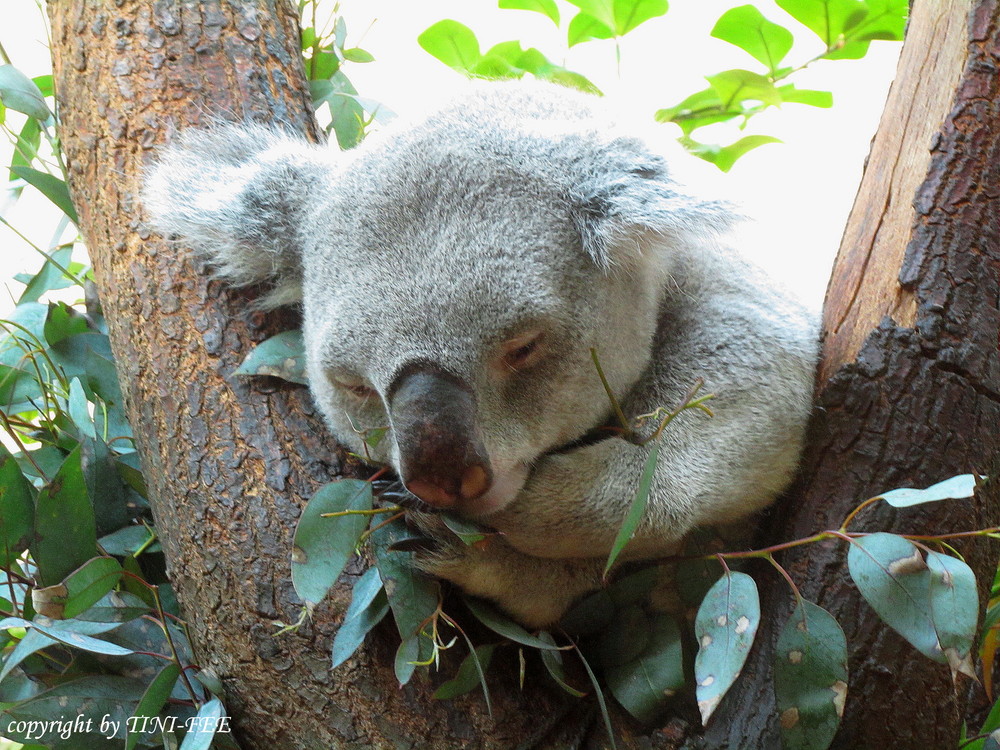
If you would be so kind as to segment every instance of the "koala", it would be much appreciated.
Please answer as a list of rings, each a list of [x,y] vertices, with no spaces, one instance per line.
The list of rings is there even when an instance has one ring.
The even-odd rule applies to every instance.
[[[498,605],[529,627],[553,624],[578,597],[600,586],[604,563],[633,498],[650,451],[600,429],[616,423],[591,348],[627,420],[678,404],[699,377],[713,395],[711,419],[682,414],[663,433],[646,512],[622,559],[652,560],[676,553],[683,538],[695,527],[740,523],[773,501],[795,473],[810,407],[818,343],[816,319],[723,241],[735,211],[725,202],[697,196],[677,181],[659,147],[615,121],[593,96],[538,82],[478,83],[432,113],[392,124],[347,153],[315,145],[256,124],[183,132],[149,173],[143,199],[154,226],[210,258],[219,275],[238,285],[271,284],[262,306],[301,304],[310,390],[336,441],[363,455],[362,429],[391,428],[370,455],[393,470],[429,511],[416,517],[439,545],[418,557],[418,566]],[[434,510],[447,510],[500,531],[487,545],[467,547],[441,527]]]

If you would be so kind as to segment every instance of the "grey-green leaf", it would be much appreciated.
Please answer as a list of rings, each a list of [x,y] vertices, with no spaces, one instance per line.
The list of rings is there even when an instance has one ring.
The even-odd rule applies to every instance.
[[[462,662],[454,678],[441,684],[431,696],[435,699],[450,699],[472,691],[479,685],[486,691],[485,673],[489,666],[495,648],[494,644],[477,646]]]
[[[368,569],[353,586],[351,603],[335,636],[332,648],[332,668],[336,668],[352,656],[363,641],[368,632],[384,618],[389,609],[388,601],[377,569],[373,567]]]
[[[931,615],[930,592],[930,572],[919,549],[908,540],[897,535],[879,532],[854,539],[848,553],[849,571],[861,594],[883,621],[895,630],[923,654],[940,663],[946,663],[947,659],[939,643]]]
[[[741,572],[727,573],[715,583],[705,596],[696,616],[695,631],[699,648],[695,663],[696,694],[703,723],[707,724],[723,697],[741,672],[752,645],[760,619],[760,606],[756,585],[751,577]]]
[[[971,656],[975,642],[979,611],[979,601],[975,575],[968,565],[955,557],[935,552],[927,552],[927,563],[930,574],[930,612],[940,646],[954,675],[960,672],[977,680]]]
[[[339,577],[344,567],[354,552],[359,538],[367,526],[369,519],[367,515],[355,514],[338,517],[323,517],[323,514],[346,511],[366,511],[372,508],[372,485],[366,481],[346,479],[328,483],[315,493],[303,511],[295,531],[291,564],[293,584],[297,594],[306,602],[314,605],[320,602]]]
[[[845,706],[848,678],[846,638],[836,619],[822,608],[808,601],[801,600],[784,627],[777,643],[774,670],[774,687],[779,714],[783,746],[787,750],[826,750],[836,733]]]
[[[10,64],[0,65],[0,99],[6,107],[28,115],[43,123],[51,116],[42,93],[33,80]]]
[[[470,596],[466,596],[462,598],[474,616],[484,625],[495,632],[511,640],[533,648],[544,649],[553,649],[557,647],[541,639],[531,635],[524,628],[503,615],[492,606],[484,601]]]
[[[965,499],[973,497],[976,488],[977,476],[973,474],[965,474],[952,477],[924,489],[900,488],[884,493],[879,496],[893,507],[904,508],[926,503],[952,499]]]
[[[263,375],[277,377],[290,382],[301,384],[308,384],[305,372],[305,351],[301,330],[285,331],[267,339],[258,345],[250,352],[236,371],[236,375],[246,376]]]
[[[215,698],[202,705],[198,712],[196,719],[192,724],[192,728],[185,736],[179,750],[209,750],[216,732],[219,728],[224,716],[224,708],[219,698]]]

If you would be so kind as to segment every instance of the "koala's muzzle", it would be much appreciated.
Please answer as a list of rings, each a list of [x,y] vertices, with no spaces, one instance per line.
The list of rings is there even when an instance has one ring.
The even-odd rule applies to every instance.
[[[389,390],[389,410],[392,427],[399,450],[400,474],[407,489],[429,505],[439,508],[451,508],[461,501],[472,500],[486,493],[493,481],[489,458],[483,445],[477,424],[475,399],[469,386],[462,380],[429,363],[416,363],[408,366],[397,376]]]

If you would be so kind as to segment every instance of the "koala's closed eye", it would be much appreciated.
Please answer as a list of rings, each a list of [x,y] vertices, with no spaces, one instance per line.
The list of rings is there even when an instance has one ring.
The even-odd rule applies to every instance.
[[[346,392],[359,399],[364,400],[377,395],[376,391],[371,387],[356,379],[341,376],[329,375],[331,381],[337,388]]]
[[[511,371],[519,371],[529,368],[540,360],[544,353],[544,343],[545,335],[543,331],[533,330],[506,341],[501,347],[499,361],[502,367]]]

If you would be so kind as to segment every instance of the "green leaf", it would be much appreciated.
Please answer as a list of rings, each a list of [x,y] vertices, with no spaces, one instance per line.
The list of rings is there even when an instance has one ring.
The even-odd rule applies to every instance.
[[[779,87],[777,89],[784,103],[798,103],[823,108],[830,108],[833,104],[833,96],[831,92],[818,90],[802,89],[796,88],[794,84],[788,84]]]
[[[828,48],[833,48],[849,26],[856,24],[868,12],[862,0],[776,0],[777,5],[816,34]]]
[[[73,284],[72,280],[67,279],[59,266],[63,268],[68,267],[71,261],[72,245],[64,245],[51,252],[50,256],[51,260],[46,260],[39,272],[32,276],[28,282],[18,301],[18,305],[27,302],[37,302],[40,296],[47,291],[66,288]]]
[[[179,750],[209,750],[216,732],[220,728],[225,716],[225,710],[219,698],[213,698],[201,706],[195,719],[192,723],[192,728],[185,736]]]
[[[900,508],[909,507],[921,504],[952,499],[964,499],[973,497],[976,489],[977,476],[972,473],[956,476],[933,485],[925,489],[900,488],[879,495],[885,502],[894,507]]]
[[[394,658],[394,673],[401,687],[409,683],[419,662],[425,661],[420,653],[427,648],[423,645],[428,639],[418,634],[401,641]]]
[[[533,636],[521,626],[500,613],[491,605],[482,600],[469,596],[463,596],[463,600],[474,616],[489,629],[510,640],[537,649],[551,649],[557,648],[543,639]]]
[[[11,652],[4,657],[3,668],[0,672],[0,683],[4,682],[13,670],[30,655],[44,648],[60,642],[58,638],[50,637],[46,632],[57,631],[87,635],[97,635],[117,628],[121,623],[115,622],[86,622],[78,620],[58,621],[42,617],[37,618],[44,628],[45,632],[36,627],[27,628],[24,636]],[[19,624],[14,623],[8,627],[23,627]]]
[[[87,398],[79,378],[73,378],[70,384],[70,390],[68,402],[68,410],[70,418],[82,434],[92,439],[97,439],[93,421],[89,412]]]
[[[448,19],[437,22],[419,35],[417,41],[424,50],[450,67],[461,72],[468,73],[481,57],[479,44],[475,34],[470,28],[454,20]]]
[[[613,725],[607,707],[604,695],[596,676],[582,652],[575,644],[574,648],[584,668],[593,687],[598,703],[612,750],[617,750]]]
[[[847,649],[846,638],[836,619],[822,608],[808,601],[800,600],[781,633],[777,644],[774,671],[774,687],[780,719],[783,747],[787,750],[826,750],[836,733],[844,708],[848,684]]]
[[[605,566],[604,575],[607,575],[625,546],[631,539],[643,519],[658,458],[660,446],[658,441],[650,451],[641,476],[636,494],[631,503],[628,511],[615,539]]]
[[[557,27],[560,22],[560,14],[557,6],[554,0],[499,0],[499,8],[504,9],[520,9],[534,11],[542,14],[548,17]]]
[[[329,104],[332,120],[332,125],[339,147],[343,150],[348,150],[355,147],[363,140],[365,131],[365,116],[364,109],[357,99],[355,95],[341,92],[333,94],[329,99]]]
[[[766,19],[754,5],[744,5],[727,10],[717,21],[711,33],[713,37],[730,43],[742,49],[769,68],[773,73],[791,49],[794,41],[792,33],[785,28]]]
[[[400,652],[405,659],[397,662],[397,676],[412,675],[412,664],[407,666],[408,662],[426,662],[433,656],[433,643],[430,638],[422,634],[424,628],[437,612],[441,595],[439,582],[426,577],[412,566],[412,552],[396,551],[392,549],[393,545],[408,537],[409,533],[405,523],[398,519],[373,531],[371,537],[376,566],[385,589],[398,631],[403,641]]]
[[[17,617],[10,617],[0,620],[0,629],[7,629],[17,627],[36,629],[44,635],[67,646],[92,653],[110,656],[122,656],[134,654],[133,650],[105,641],[97,639],[85,634],[79,624],[72,629],[52,627],[51,623],[56,622],[46,617],[39,615],[32,621]],[[97,623],[85,623],[90,626]]]
[[[69,337],[93,332],[85,315],[71,306],[63,302],[50,303],[44,326],[44,337],[49,345],[54,345]]]
[[[134,679],[111,675],[89,675],[58,684],[25,701],[6,707],[0,716],[5,738],[27,743],[41,743],[46,747],[58,750],[104,750],[121,744],[111,742],[108,731],[100,729],[102,719],[113,723],[119,728],[113,738],[123,742],[125,738],[125,724],[143,691],[142,683]],[[59,720],[68,720],[68,715],[78,720],[78,730],[65,740],[60,737],[63,726]],[[28,726],[35,728],[30,737],[26,736]]]
[[[29,167],[34,163],[41,140],[41,127],[37,119],[29,117],[26,121],[17,137],[11,158],[10,167]],[[15,197],[19,196],[22,188],[11,189]],[[11,181],[20,179],[11,171],[8,176]]]
[[[113,557],[95,557],[73,572],[57,585],[41,588],[35,588],[32,592],[33,607],[38,614],[57,619],[67,619],[74,618],[98,602],[116,586],[122,574],[122,567]]]
[[[24,166],[11,167],[11,172],[37,189],[70,218],[76,224],[80,224],[66,184],[63,180],[48,173]]]
[[[38,567],[40,584],[48,587],[59,582],[94,556],[96,549],[96,524],[92,506],[88,497],[81,467],[80,448],[76,447],[66,458],[52,482],[41,489],[37,497],[35,517],[35,537],[29,546],[32,558]]]
[[[345,60],[357,63],[366,63],[371,62],[375,59],[372,54],[365,50],[360,48],[350,48],[343,51]]]
[[[28,546],[34,527],[34,490],[23,474],[16,460],[4,445],[0,442],[0,566],[8,568]]]
[[[293,330],[284,332],[271,337],[256,346],[247,356],[235,372],[236,375],[247,376],[274,376],[297,384],[308,384],[305,372],[305,351],[301,330]]]
[[[578,602],[565,614],[560,622],[561,628],[571,635],[590,635],[606,630],[620,611],[631,605],[646,601],[650,592],[659,578],[659,567],[652,566],[620,578],[610,585],[585,597]]]
[[[977,680],[971,656],[975,642],[979,610],[979,602],[975,576],[967,564],[957,558],[934,552],[927,552],[927,564],[930,574],[930,613],[940,647],[943,651],[954,677],[960,672]]]
[[[355,583],[352,592],[352,600],[334,639],[332,649],[332,668],[338,667],[354,654],[363,641],[368,632],[384,618],[389,609],[388,601],[377,569],[373,567],[368,569]]]
[[[135,723],[130,722],[127,726],[142,725],[145,719],[156,717],[165,705],[180,675],[180,667],[175,663],[171,663],[162,668],[150,683],[140,699],[132,716],[139,720]],[[141,732],[128,731],[126,750],[133,750],[145,733]]]
[[[551,677],[563,690],[577,698],[585,697],[585,693],[569,685],[565,672],[563,661],[562,651],[555,650],[556,644],[551,635],[545,631],[538,632],[538,638],[553,647],[553,649],[540,650],[539,654],[543,663]]]
[[[443,683],[433,692],[432,699],[450,699],[470,692],[480,685],[486,691],[485,673],[489,666],[495,648],[494,644],[477,646],[462,662],[454,678]]]
[[[150,538],[155,538],[154,533],[144,525],[128,525],[102,537],[98,540],[101,548],[111,555],[123,557],[128,555],[132,555],[141,547],[145,546],[147,552],[162,551],[158,542],[149,543]]]
[[[110,533],[127,526],[130,521],[130,512],[128,506],[129,492],[117,469],[114,455],[103,439],[96,437],[83,437],[80,442],[81,466],[84,476],[88,495],[93,505],[98,536],[104,537]]]
[[[712,144],[701,144],[690,141],[683,144],[690,152],[699,157],[714,164],[723,172],[728,172],[739,158],[757,147],[771,143],[781,143],[780,139],[769,136],[759,135],[753,135],[744,137],[726,147]]]
[[[465,545],[472,545],[484,539],[489,534],[493,533],[491,529],[486,528],[475,522],[467,520],[456,515],[448,513],[441,513],[440,517],[446,527],[456,535]]]
[[[111,623],[115,625],[128,622],[150,612],[151,608],[140,598],[126,591],[111,591],[94,605],[77,615],[73,622]]]
[[[930,598],[930,571],[918,548],[904,537],[880,532],[851,540],[848,556],[849,571],[861,594],[883,621],[901,635],[922,653],[937,662],[946,663],[947,659],[940,645],[931,615]]]
[[[571,20],[568,28],[567,37],[568,46],[572,47],[580,43],[593,39],[611,39],[614,35],[613,30],[606,24],[588,13],[580,12]]]
[[[6,107],[28,115],[42,122],[46,121],[51,116],[43,95],[36,83],[11,64],[0,65],[0,99]]]
[[[698,640],[699,648],[695,663],[696,693],[703,724],[707,723],[725,694],[741,672],[752,645],[760,619],[760,607],[756,585],[751,577],[743,573],[733,572],[725,575],[709,590],[697,613],[695,624],[695,634]]]
[[[772,82],[765,76],[744,69],[732,69],[710,76],[705,76],[712,88],[718,96],[724,109],[729,109],[748,101],[758,101],[766,105],[778,105],[783,100]]]
[[[652,18],[664,15],[668,9],[668,0],[568,0],[582,11],[574,20],[585,14],[590,16],[610,31],[612,36],[622,36],[646,21]],[[608,38],[599,36],[592,35],[597,38]]]
[[[657,614],[651,618],[648,624],[648,635],[640,652],[632,659],[622,664],[606,667],[605,672],[606,681],[614,696],[628,712],[641,722],[651,724],[663,713],[665,702],[685,686],[681,632],[673,616],[664,614]],[[627,636],[634,638],[637,633],[632,633]]]
[[[347,562],[353,555],[359,538],[370,521],[367,515],[355,514],[324,519],[323,514],[349,510],[366,511],[372,509],[372,491],[370,483],[361,480],[345,479],[326,484],[315,493],[303,511],[294,534],[292,558],[292,580],[296,593],[308,604],[318,604],[338,579]]]

